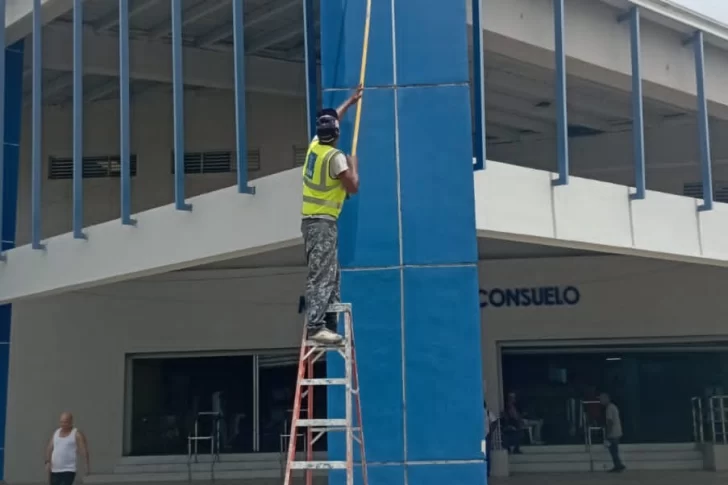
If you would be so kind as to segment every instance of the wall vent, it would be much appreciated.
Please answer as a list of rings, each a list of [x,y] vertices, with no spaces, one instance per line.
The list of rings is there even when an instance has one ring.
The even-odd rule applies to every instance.
[[[82,162],[82,174],[83,178],[118,178],[121,174],[121,159],[119,155],[105,155],[101,156],[91,156],[83,157]],[[72,179],[73,175],[73,157],[49,157],[49,164],[48,179],[55,180]],[[136,176],[137,172],[137,156],[133,154],[130,157],[130,168],[131,176]]]
[[[304,146],[299,146],[293,145],[293,167],[301,167],[305,164],[306,155],[308,151],[308,147]]]
[[[713,181],[713,190],[714,200],[717,202],[728,203],[728,181]],[[683,190],[683,195],[689,197],[699,199],[703,199],[703,186],[702,182],[691,182],[689,183],[684,183]]]
[[[184,166],[185,174],[233,173],[237,171],[236,154],[234,151],[206,151],[204,152],[185,152],[184,157]],[[248,171],[258,171],[261,167],[261,157],[259,149],[248,150]],[[174,152],[171,153],[171,165],[172,173],[174,173]]]

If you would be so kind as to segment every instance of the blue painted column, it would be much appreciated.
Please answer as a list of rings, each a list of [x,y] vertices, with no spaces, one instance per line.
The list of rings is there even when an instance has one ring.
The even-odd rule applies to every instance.
[[[3,251],[15,247],[18,186],[19,146],[21,126],[23,66],[23,41],[6,48],[4,72],[6,86],[4,112],[4,166],[2,194],[3,200],[3,208],[1,233]],[[11,324],[11,304],[0,306],[0,407],[0,465],[0,480],[4,480],[6,418]]]
[[[359,149],[361,192],[347,201],[339,226],[343,300],[353,304],[367,455],[371,484],[449,485],[486,483],[481,441],[484,435],[481,349],[473,179],[472,144],[465,3],[448,0],[374,0]],[[337,106],[358,82],[366,7],[366,1],[324,0],[321,7],[322,73],[325,105]],[[329,418],[343,417],[343,392],[329,391]],[[342,123],[342,150],[350,150],[354,109]],[[344,441],[329,436],[329,459],[344,459]],[[330,356],[329,375],[341,373],[340,357]],[[331,483],[344,483],[344,474],[333,473]]]

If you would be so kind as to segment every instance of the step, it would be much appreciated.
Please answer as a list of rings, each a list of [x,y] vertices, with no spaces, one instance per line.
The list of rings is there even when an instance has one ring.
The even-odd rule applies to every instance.
[[[299,419],[297,422],[297,426],[302,427],[327,428],[342,428],[346,429],[347,423],[346,419]]]
[[[593,452],[592,456],[585,452],[575,453],[541,453],[525,452],[521,455],[510,455],[509,460],[511,470],[515,473],[548,473],[571,472],[587,472],[592,471],[589,460],[593,461],[593,471],[609,470],[612,466],[611,458],[607,450],[603,448]],[[638,470],[703,470],[703,455],[696,449],[689,450],[660,452],[656,451],[621,451],[622,458],[629,469]]]
[[[584,445],[536,446],[522,447],[522,454],[509,456],[510,469],[514,473],[551,473],[604,471],[611,469],[612,462],[607,448],[601,443],[592,445],[591,456]],[[620,445],[620,453],[628,469],[635,470],[703,470],[703,454],[693,443],[675,443],[659,444],[632,444]]]
[[[351,312],[352,306],[350,303],[339,303],[337,304],[333,304],[328,306],[326,312],[329,313],[336,313]]]
[[[684,443],[638,443],[620,444],[620,449],[627,450],[638,450],[661,451],[673,451],[696,450],[698,449],[695,443],[691,442]]]
[[[291,463],[291,468],[295,470],[323,470],[346,469],[347,465],[345,461],[297,461]]]
[[[332,351],[337,351],[345,348],[345,342],[343,339],[340,343],[334,344],[325,344],[311,340],[306,340],[304,344],[308,347],[315,348],[319,350]]]
[[[177,455],[159,455],[137,456],[124,456],[119,461],[120,466],[148,464],[165,464],[169,463],[186,465],[188,461],[188,456],[186,453]],[[227,462],[267,462],[278,461],[280,457],[280,452],[269,452],[267,453],[224,453],[220,455],[220,461]],[[199,462],[204,463],[209,463],[213,460],[209,453],[199,453],[198,458]]]
[[[686,443],[650,443],[620,444],[620,450],[627,451],[637,450],[642,451],[673,451],[696,450],[696,444],[690,442]],[[521,448],[524,453],[545,453],[586,452],[586,444],[575,444],[573,445],[545,445],[525,446]],[[592,443],[592,448],[597,448],[605,446],[601,442],[596,443]]]
[[[115,466],[114,474],[132,474],[155,473],[188,473],[188,465],[175,463],[160,463],[158,464],[122,465]],[[283,463],[280,459],[275,461],[257,461],[245,462],[237,461],[229,462],[223,461],[215,463],[214,468],[215,472],[222,471],[247,471],[262,470],[279,469]],[[209,474],[212,467],[211,461],[206,463],[192,463],[190,467],[193,472],[205,473]]]
[[[509,466],[514,473],[540,473],[573,472],[586,472],[591,471],[589,460],[574,462],[563,462],[513,463]],[[625,464],[629,469],[636,470],[699,470],[703,469],[703,459],[663,461],[661,460],[641,461],[636,462],[624,459]],[[611,459],[594,459],[594,470],[598,471],[609,470],[612,466]]]
[[[316,378],[312,379],[302,379],[300,384],[306,386],[311,385],[319,386],[334,385],[347,385],[347,379],[343,378]]]
[[[189,478],[186,462],[180,463],[181,458],[186,460],[186,456],[170,456],[168,457],[126,457],[122,460],[127,462],[116,466],[113,473],[103,474],[93,474],[84,480],[84,484],[103,484],[136,483],[141,484],[171,482],[187,483]],[[216,462],[214,468],[214,474],[215,480],[257,480],[261,479],[278,481],[282,478],[285,468],[285,458],[275,453],[276,459],[262,459],[248,456],[244,459]],[[212,462],[193,464],[192,469],[192,481],[200,483],[210,483]],[[314,476],[326,476],[326,470],[320,471],[314,470]],[[315,453],[314,457],[325,460],[325,454]],[[298,453],[297,458],[305,461],[304,453]],[[302,476],[303,471],[294,471],[294,476]],[[151,462],[155,459],[168,462]]]
[[[124,474],[94,474],[84,478],[84,484],[90,485],[95,484],[141,483],[143,484],[169,482],[188,483],[189,475],[185,472],[179,472],[175,473],[146,473]],[[274,470],[236,471],[216,471],[214,475],[216,481],[227,480],[273,479],[280,479],[283,474],[283,470],[279,468]],[[210,483],[211,477],[209,469],[207,472],[201,472],[193,473],[191,478],[193,482],[204,483]]]
[[[657,451],[642,451],[620,450],[620,453],[625,460],[638,461],[654,461],[689,460],[702,459],[702,454],[697,450],[687,450],[663,452]],[[562,462],[589,461],[590,454],[586,452],[574,453],[541,453],[525,452],[520,455],[510,455],[510,463],[529,463],[550,462],[555,461]],[[595,459],[609,459],[609,454],[607,450],[602,447],[599,449],[593,450],[592,455]]]
[[[514,474],[543,473],[575,472],[591,472],[590,466],[588,461],[583,461],[581,462],[568,463],[556,462],[530,463],[509,463],[509,471]],[[595,467],[595,469],[601,469],[601,467]]]
[[[704,470],[704,462],[702,457],[697,459],[677,460],[659,460],[641,461],[633,462],[629,460],[625,460],[625,465],[632,469],[641,470]],[[611,469],[611,460],[608,465]]]
[[[559,462],[528,463],[510,464],[510,471],[516,474],[537,473],[590,472],[592,470],[588,461],[583,462],[573,462],[569,463]],[[697,460],[663,461],[654,461],[632,462],[625,460],[625,464],[629,470],[670,470],[674,471],[703,470],[703,460]],[[607,471],[612,468],[612,464],[611,460],[599,460],[594,462],[594,471]]]
[[[162,456],[125,457],[115,466],[112,474],[118,475],[180,473],[188,474],[188,457],[179,455]],[[243,455],[237,454],[225,454],[220,457],[220,461],[216,462],[214,467],[216,471],[244,472],[271,470],[279,470],[285,463],[286,456],[277,453]],[[198,471],[209,474],[212,464],[210,455],[199,455],[199,463],[192,463],[193,472]],[[315,459],[326,459],[326,453],[317,452],[313,454]],[[305,459],[305,453],[301,452],[296,454],[297,459]]]

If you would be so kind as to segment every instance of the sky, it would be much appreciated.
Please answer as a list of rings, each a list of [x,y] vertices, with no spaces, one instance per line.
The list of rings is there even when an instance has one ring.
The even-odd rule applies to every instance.
[[[680,4],[690,9],[715,19],[723,23],[728,24],[728,0],[673,0],[674,3]]]

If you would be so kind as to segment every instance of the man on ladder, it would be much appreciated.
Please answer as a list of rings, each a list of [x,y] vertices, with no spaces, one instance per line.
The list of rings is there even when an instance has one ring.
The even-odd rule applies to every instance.
[[[357,193],[359,187],[358,160],[355,155],[347,156],[336,147],[340,134],[339,122],[349,108],[361,99],[363,87],[359,86],[354,94],[337,109],[324,109],[318,113],[316,124],[316,135],[310,144],[303,168],[302,230],[308,270],[305,294],[308,338],[318,343],[331,345],[341,343],[342,338],[337,332],[338,314],[326,313],[329,306],[340,302],[340,270],[338,262],[338,234],[337,221],[347,195]]]

